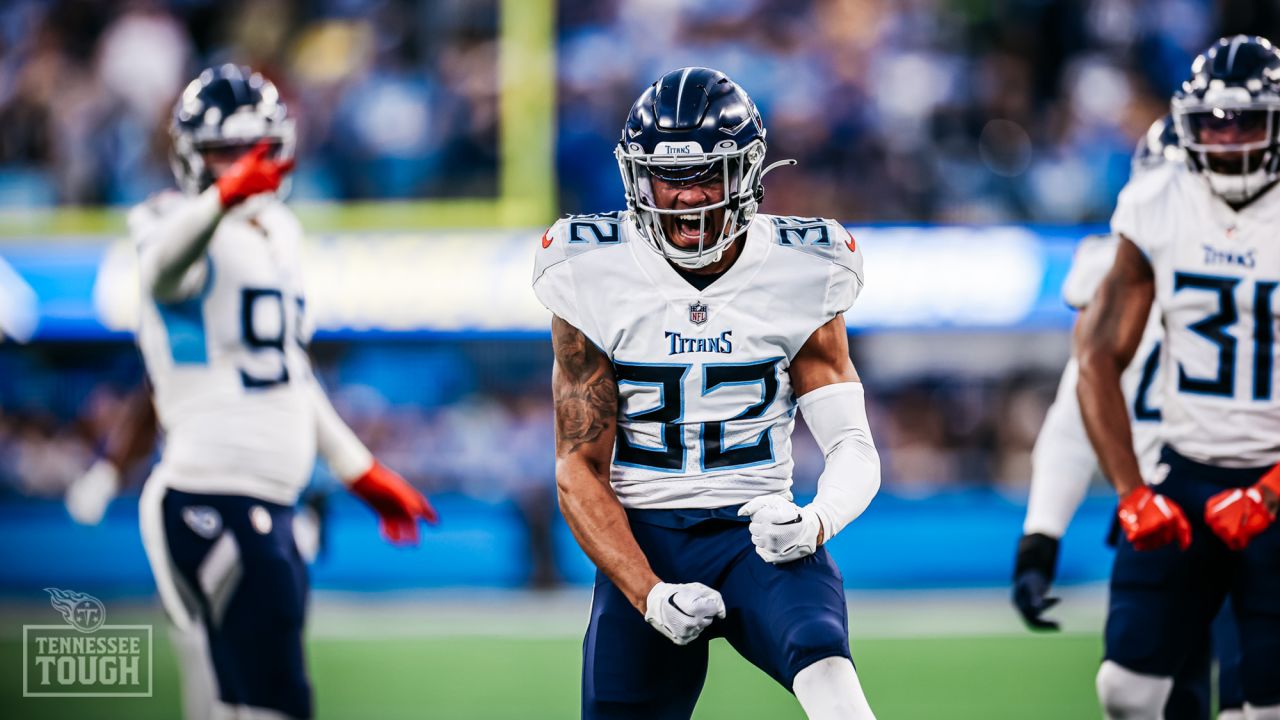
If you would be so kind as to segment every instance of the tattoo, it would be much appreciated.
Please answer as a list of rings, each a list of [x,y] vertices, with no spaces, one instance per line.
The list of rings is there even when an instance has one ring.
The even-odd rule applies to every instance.
[[[589,343],[580,331],[557,317],[553,321],[553,346],[556,362],[553,378],[553,393],[556,415],[557,455],[571,454],[584,445],[596,442],[607,431],[611,430],[616,422],[618,405],[617,386],[607,359]]]

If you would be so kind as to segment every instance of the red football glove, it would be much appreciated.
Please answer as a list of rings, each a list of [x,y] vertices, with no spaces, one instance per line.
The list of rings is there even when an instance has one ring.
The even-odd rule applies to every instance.
[[[1143,485],[1120,500],[1118,514],[1121,526],[1127,538],[1137,550],[1153,550],[1176,540],[1183,551],[1191,544],[1191,528],[1189,522],[1181,508],[1169,498],[1155,493],[1147,486]]]
[[[1267,529],[1276,519],[1274,497],[1280,497],[1280,465],[1271,470],[1256,484],[1248,488],[1240,488],[1223,491],[1210,498],[1205,507],[1205,520],[1211,530],[1233,551],[1243,550],[1252,539]],[[1272,505],[1268,507],[1266,495],[1269,491],[1272,495]]]
[[[272,146],[266,142],[260,142],[238,159],[217,179],[216,183],[223,208],[229,208],[256,194],[278,190],[285,175],[294,168],[294,159],[279,161],[265,157]]]
[[[379,515],[381,532],[392,544],[417,544],[419,539],[417,521],[419,517],[432,525],[438,522],[438,515],[425,497],[394,472],[375,460],[370,469],[349,487],[350,491],[366,502]]]

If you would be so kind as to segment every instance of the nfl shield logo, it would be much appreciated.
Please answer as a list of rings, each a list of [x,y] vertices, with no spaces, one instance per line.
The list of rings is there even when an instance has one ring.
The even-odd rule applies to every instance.
[[[689,321],[695,325],[702,325],[707,321],[708,313],[708,309],[707,304],[697,301],[689,305]]]

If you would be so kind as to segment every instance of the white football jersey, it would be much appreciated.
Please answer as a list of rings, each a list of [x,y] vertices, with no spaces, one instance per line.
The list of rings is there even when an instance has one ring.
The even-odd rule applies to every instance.
[[[1160,361],[1164,331],[1159,308],[1153,304],[1142,338],[1131,362],[1121,376],[1121,384],[1131,417],[1134,446],[1144,477],[1152,477],[1162,444],[1159,429],[1163,386]],[[1118,241],[1114,235],[1096,235],[1084,238],[1077,247],[1070,270],[1063,284],[1064,301],[1073,308],[1080,309],[1088,305],[1114,262]],[[1075,397],[1077,367],[1074,357],[1065,371],[1056,402],[1078,402]],[[1066,392],[1070,392],[1071,398],[1063,397]]]
[[[164,451],[152,479],[179,490],[200,493],[245,495],[291,505],[310,478],[316,454],[315,411],[306,383],[313,382],[305,347],[311,332],[304,325],[304,301],[300,262],[301,227],[293,213],[275,198],[256,198],[225,215],[208,246],[204,287],[197,295],[178,302],[159,302],[145,291],[137,339],[153,389],[157,415],[165,437]],[[134,238],[145,238],[149,226],[190,199],[176,193],[165,193],[133,209],[128,220]],[[140,257],[153,249],[139,239]]]
[[[549,310],[584,333],[613,363],[620,398],[617,439],[610,477],[620,502],[627,508],[710,508],[737,505],[764,494],[790,494],[792,464],[790,438],[797,406],[787,371],[793,357],[817,328],[849,309],[863,286],[863,259],[849,233],[836,222],[822,219],[756,215],[746,235],[742,254],[727,272],[699,292],[641,235],[630,212],[560,219],[543,237],[534,272],[534,292]]]
[[[1155,275],[1156,301],[1165,330],[1161,363],[1165,366],[1161,437],[1178,452],[1200,462],[1227,467],[1253,467],[1273,464],[1280,460],[1280,393],[1275,360],[1277,353],[1276,312],[1280,307],[1275,291],[1280,282],[1280,245],[1275,239],[1280,220],[1280,192],[1274,187],[1237,212],[1212,192],[1204,179],[1181,163],[1167,163],[1133,180],[1121,194],[1112,221],[1113,232],[1131,240],[1146,254]]]

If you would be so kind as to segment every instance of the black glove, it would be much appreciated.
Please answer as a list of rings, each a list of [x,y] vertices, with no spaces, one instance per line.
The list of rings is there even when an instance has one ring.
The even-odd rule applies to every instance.
[[[1043,617],[1043,613],[1059,602],[1059,598],[1046,596],[1055,577],[1059,545],[1058,539],[1039,533],[1022,536],[1019,542],[1016,556],[1012,598],[1014,604],[1028,626],[1033,630],[1056,631],[1060,629],[1059,623]]]

